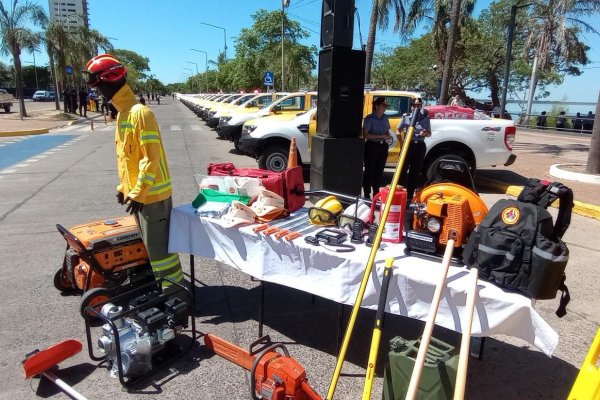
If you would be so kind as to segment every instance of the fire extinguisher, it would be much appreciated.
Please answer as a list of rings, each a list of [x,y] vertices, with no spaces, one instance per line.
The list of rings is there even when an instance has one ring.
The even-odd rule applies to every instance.
[[[406,209],[407,193],[405,189],[401,187],[397,187],[394,193],[389,213],[384,228],[382,235],[382,241],[386,242],[399,243],[403,242],[403,226]],[[380,201],[380,215],[383,214],[384,208],[390,193],[390,185],[380,189],[380,191],[373,198],[371,206],[371,211],[370,220],[374,221],[374,213],[377,201]]]

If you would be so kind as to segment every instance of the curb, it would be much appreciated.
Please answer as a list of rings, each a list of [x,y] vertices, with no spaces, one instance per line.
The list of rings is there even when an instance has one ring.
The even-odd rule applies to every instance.
[[[476,180],[477,186],[496,192],[506,194],[517,198],[524,186],[511,185],[507,183],[489,178],[485,177],[477,177]],[[600,206],[589,204],[574,200],[573,213],[583,216],[600,220]],[[551,206],[557,207],[558,200]]]
[[[51,128],[43,128],[41,129],[29,130],[23,131],[1,132],[0,133],[0,137],[24,136],[29,135],[35,135],[48,133]]]
[[[36,135],[48,133],[52,129],[57,129],[66,126],[71,126],[88,122],[93,119],[95,120],[100,118],[103,116],[101,115],[91,117],[87,118],[78,118],[61,125],[49,128],[33,129],[32,130],[14,131],[0,132],[0,137],[10,137],[21,136]]]

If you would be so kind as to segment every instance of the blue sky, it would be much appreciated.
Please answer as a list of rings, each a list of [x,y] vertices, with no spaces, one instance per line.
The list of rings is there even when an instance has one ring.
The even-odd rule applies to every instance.
[[[281,9],[281,0],[173,0],[168,2],[155,0],[88,0],[90,25],[112,40],[114,47],[132,50],[150,59],[151,72],[164,83],[183,81],[183,73],[190,73],[185,68],[196,70],[196,65],[187,62],[197,63],[201,73],[205,66],[205,55],[189,50],[192,48],[208,52],[208,60],[214,60],[224,47],[224,32],[226,36],[228,57],[234,57],[235,39],[242,28],[252,27],[252,13],[261,8],[271,11]],[[592,62],[580,77],[567,77],[562,86],[551,88],[551,100],[559,100],[597,102],[600,88],[600,38],[588,35],[584,38],[590,47],[589,58]],[[290,18],[299,22],[312,35],[304,44],[319,46],[320,17],[322,0],[291,0],[287,11]],[[368,27],[372,0],[355,0],[359,12],[363,43],[367,41]],[[377,47],[400,45],[400,39],[391,28],[377,34]],[[36,53],[36,61],[39,66],[48,62],[46,54]],[[360,43],[358,25],[355,20],[354,48],[358,48]],[[478,10],[487,7],[490,1],[479,1]],[[32,61],[32,55],[24,52],[21,60]],[[37,0],[47,11],[49,3],[45,0]],[[202,22],[220,26],[225,30],[200,24]],[[600,26],[600,17],[594,17],[595,26]],[[3,57],[2,62],[9,62],[9,58]],[[424,25],[423,30],[429,29]]]

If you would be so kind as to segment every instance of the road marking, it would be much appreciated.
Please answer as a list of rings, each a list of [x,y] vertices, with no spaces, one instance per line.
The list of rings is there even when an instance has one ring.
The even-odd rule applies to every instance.
[[[14,167],[19,168],[26,167],[30,165],[27,163],[20,163],[22,164],[18,164],[14,165]]]
[[[180,131],[182,130],[180,125],[172,125],[171,128],[172,131]]]
[[[9,174],[17,172],[17,170],[2,170],[1,169],[0,174]]]
[[[48,157],[45,155],[39,155],[38,157],[37,155],[37,160],[35,161],[40,161],[38,160]]]
[[[196,131],[200,131],[201,129],[202,128],[198,125],[191,125],[190,128],[191,126],[191,130]]]
[[[41,154],[50,155],[54,154],[57,152],[54,150],[50,151],[48,151]]]

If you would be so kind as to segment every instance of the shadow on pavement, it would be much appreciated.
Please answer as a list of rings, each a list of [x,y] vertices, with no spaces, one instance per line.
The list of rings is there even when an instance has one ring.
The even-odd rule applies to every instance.
[[[89,376],[96,370],[97,366],[90,363],[84,363],[65,368],[53,370],[51,371],[54,373],[68,385],[73,386],[81,382]],[[36,395],[43,398],[48,398],[63,392],[60,388],[48,379],[45,377],[41,377],[38,387],[36,391]],[[82,392],[81,394],[85,396]]]
[[[575,367],[557,358],[551,358],[538,351],[530,350],[526,345],[520,346],[507,343],[487,337],[482,359],[470,358],[466,398],[478,399],[485,398],[529,398],[562,399],[566,398],[578,372]],[[264,333],[276,337],[280,334],[290,339],[284,342],[292,355],[303,350],[293,345],[299,345],[337,357],[338,326],[340,305],[329,300],[313,296],[303,292],[266,282],[264,310]],[[199,324],[199,329],[211,330],[206,324],[235,323],[252,320],[258,321],[258,309],[260,302],[259,286],[249,289],[231,286],[219,287],[197,287],[197,317],[211,317]],[[367,362],[376,311],[363,309],[359,312],[344,362],[365,368]],[[421,335],[424,325],[422,321],[396,315],[386,314],[385,325],[381,339],[376,373],[382,377],[390,340],[397,335],[407,339],[416,339]],[[459,349],[461,337],[457,332],[436,326],[434,330],[434,336]],[[344,316],[339,338],[341,343],[351,311],[351,306],[344,306]],[[341,374],[356,380],[355,385],[363,385],[365,379],[361,376]],[[258,337],[258,322],[256,322],[256,337]],[[244,348],[249,344],[236,343]],[[311,371],[307,370],[309,378]]]

